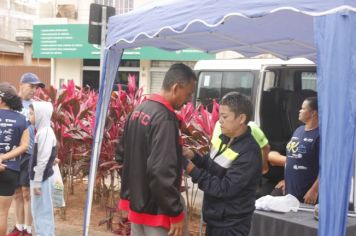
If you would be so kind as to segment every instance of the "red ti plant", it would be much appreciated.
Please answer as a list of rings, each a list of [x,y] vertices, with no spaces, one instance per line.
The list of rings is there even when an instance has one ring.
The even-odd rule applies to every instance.
[[[93,91],[88,90],[75,86],[74,82],[70,81],[68,85],[64,85],[62,89],[58,92],[55,88],[51,87],[47,89],[40,90],[36,95],[36,99],[48,101],[52,102],[54,109],[52,117],[52,126],[55,132],[59,145],[59,152],[58,156],[62,162],[65,162],[69,153],[73,151],[72,148],[76,149],[78,145],[66,145],[78,142],[82,145],[91,145],[93,131],[91,128],[97,100],[97,94]],[[75,155],[77,160],[82,158],[78,156],[87,156],[88,153],[76,152],[72,154]]]
[[[91,149],[95,120],[95,112],[98,95],[95,91],[85,88],[76,87],[72,80],[60,90],[50,87],[46,89],[38,91],[36,95],[37,100],[49,101],[53,104],[54,110],[52,118],[52,125],[58,141],[58,156],[61,161],[61,168],[64,179],[69,187],[70,191],[65,191],[74,193],[73,180],[76,177],[85,177],[88,173],[89,169]],[[136,89],[135,77],[130,75],[127,92],[122,89],[119,84],[118,91],[112,93],[111,100],[105,126],[102,145],[98,167],[94,199],[97,201],[103,200],[107,208],[114,206],[114,190],[117,189],[115,185],[116,173],[120,167],[114,159],[116,148],[118,143],[122,136],[125,123],[128,116],[134,108],[145,100],[143,93],[143,89]]]
[[[117,170],[121,168],[121,167],[114,159],[117,147],[122,137],[126,121],[129,115],[137,105],[141,104],[146,99],[143,93],[143,88],[137,89],[135,76],[129,75],[128,82],[128,92],[122,89],[121,85],[118,85],[118,91],[112,92],[110,104],[104,132],[101,153],[99,161],[99,166],[97,172],[97,183],[100,183],[95,190],[97,194],[101,195],[100,198],[105,200],[107,213],[107,217],[105,221],[109,229],[112,229],[113,222],[116,206],[117,197],[115,193],[118,188],[115,179],[117,179]],[[129,225],[127,221],[123,226],[125,226],[115,230],[116,233],[121,232],[120,235],[127,235],[122,232],[129,232]],[[109,177],[110,181],[104,181],[108,179]]]
[[[110,104],[104,132],[104,140],[102,145],[102,149],[99,164],[99,172],[102,166],[105,172],[109,165],[112,170],[115,165],[117,169],[116,163],[114,166],[108,164],[107,161],[113,164],[112,162],[115,155],[117,145],[123,134],[125,124],[128,116],[133,110],[136,106],[142,103],[145,99],[142,93],[142,88],[137,90],[135,80],[136,80],[135,76],[129,75],[128,92],[124,91],[120,85],[118,85],[118,92],[112,92]]]
[[[106,120],[101,151],[97,173],[97,182],[102,189],[98,187],[95,191],[99,194],[104,195],[99,197],[106,199],[105,203],[113,207],[115,204],[115,200],[114,191],[118,186],[113,185],[117,177],[116,174],[118,169],[121,168],[114,159],[117,147],[122,137],[126,121],[129,114],[133,111],[134,107],[140,104],[145,99],[142,93],[143,89],[137,89],[135,76],[129,75],[128,80],[128,91],[123,90],[121,85],[118,85],[118,91],[112,92],[108,113]],[[110,178],[109,185],[106,184],[105,179],[109,177]]]
[[[215,125],[219,118],[219,105],[214,99],[211,114],[203,105],[199,105],[197,109],[195,109],[192,103],[186,104],[179,112],[184,122],[182,129],[182,133],[184,145],[194,150],[198,153],[202,155],[208,152],[210,147],[210,143],[214,129]]]
[[[81,168],[81,165],[86,165],[85,160],[90,154],[93,132],[91,128],[91,124],[93,121],[97,98],[97,94],[93,91],[75,86],[74,82],[72,80],[60,90],[50,87],[47,89],[39,90],[36,95],[36,100],[42,100],[49,101],[53,104],[52,127],[56,135],[58,143],[58,157],[61,161],[62,173],[66,181],[68,176],[70,192],[73,193],[73,180],[81,171],[85,176],[89,170]]]
[[[182,117],[183,121],[182,128],[182,134],[183,142],[184,146],[188,147],[193,150],[197,153],[201,155],[207,154],[209,152],[211,140],[215,125],[219,118],[219,105],[214,99],[211,113],[205,108],[201,104],[196,110],[191,102],[187,104],[177,113]],[[183,189],[185,190],[186,196],[188,212],[191,218],[192,216],[191,212],[193,212],[195,207],[197,192],[198,188],[194,184],[188,187],[188,183],[187,176],[184,176],[184,185]]]
[[[198,105],[200,106],[196,109],[196,113],[194,116],[194,120],[201,128],[205,135],[209,136],[209,140],[211,140],[213,133],[215,125],[219,118],[219,104],[214,100],[213,99],[212,106],[212,110],[211,114],[203,105]]]

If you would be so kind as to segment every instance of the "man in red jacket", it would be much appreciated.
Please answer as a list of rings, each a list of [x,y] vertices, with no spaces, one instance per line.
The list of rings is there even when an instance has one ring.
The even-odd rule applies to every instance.
[[[123,168],[121,176],[121,187],[119,208],[128,212],[128,217],[131,222],[131,236],[161,236],[172,235],[177,236],[188,235],[184,222],[184,203],[180,194],[180,190],[182,171],[182,151],[180,133],[181,118],[173,111],[179,109],[192,98],[196,85],[196,74],[186,65],[179,63],[171,66],[165,76],[160,93],[151,95],[148,100],[136,107],[129,117],[126,123],[122,142],[123,148],[122,158]]]

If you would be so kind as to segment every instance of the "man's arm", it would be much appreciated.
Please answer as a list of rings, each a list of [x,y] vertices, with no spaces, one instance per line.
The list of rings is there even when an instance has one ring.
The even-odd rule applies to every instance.
[[[304,196],[304,203],[311,204],[316,204],[318,197],[319,180],[319,176],[315,181],[314,183],[308,191]]]
[[[261,156],[260,150],[256,150],[255,152],[249,152],[242,155],[238,157],[236,161],[234,161],[231,167],[227,169],[225,176],[222,178],[212,175],[205,170],[195,167],[193,163],[190,162],[187,166],[187,173],[191,176],[194,183],[198,183],[199,188],[206,194],[216,197],[220,198],[227,197],[232,197],[239,193],[246,185],[248,185],[251,179],[256,177],[261,171],[260,166],[253,157],[255,155]]]
[[[270,153],[269,151],[268,158],[268,162],[273,166],[280,166],[284,167],[286,162],[286,156],[281,155],[279,152],[275,151],[271,151]]]
[[[27,149],[29,144],[29,132],[27,128],[23,133],[21,137],[20,144],[19,146],[6,153],[2,154],[0,157],[0,164],[4,161],[6,161],[17,157],[26,152]]]
[[[270,151],[270,146],[271,145],[267,144],[265,146],[261,148],[262,158],[262,174],[264,174],[268,172],[269,170],[268,159],[268,155]]]
[[[280,180],[275,187],[275,189],[281,189],[283,193],[284,196],[285,192],[285,180],[283,179],[284,180]]]
[[[183,207],[180,201],[180,193],[175,182],[177,179],[183,163],[183,159],[177,156],[177,150],[179,143],[177,143],[177,136],[178,128],[176,124],[173,120],[167,120],[151,126],[152,132],[151,134],[152,140],[151,152],[148,158],[147,163],[148,184],[154,199],[157,204],[167,216],[171,216],[171,223],[176,223],[182,221],[184,218]]]
[[[187,159],[193,162],[193,164],[199,168],[208,169],[208,166],[212,165],[214,163],[210,157],[210,154],[207,154],[203,156],[201,156],[193,151],[187,147],[183,147],[183,156]]]
[[[45,128],[39,132],[36,137],[38,146],[36,155],[37,155],[37,161],[36,166],[33,167],[34,173],[35,171],[34,178],[34,187],[37,188],[41,187],[41,182],[43,182],[43,180],[44,172],[51,156],[53,148],[56,145],[55,140],[55,136],[51,128]]]
[[[121,169],[118,170],[121,181],[120,195],[120,199],[118,204],[119,214],[119,221],[123,221],[124,218],[127,218],[128,212],[130,208],[129,197],[129,192],[128,181],[127,172],[128,164],[124,162],[124,147],[125,149],[124,143],[127,135],[129,122],[131,122],[130,121],[129,117],[126,122],[123,134],[121,140],[116,149],[115,156],[115,160],[119,163],[117,164],[122,165]]]
[[[124,161],[124,155],[125,141],[130,119],[132,113],[127,116],[126,122],[124,126],[124,130],[121,139],[120,139],[115,151],[115,160],[119,165],[123,165]],[[121,175],[122,170],[120,168],[119,174]]]
[[[266,136],[262,130],[255,122],[251,121],[248,125],[249,125],[251,129],[251,133],[255,140],[259,146],[261,150],[262,156],[262,174],[264,174],[268,172],[269,171],[268,158],[268,154],[270,151],[270,147],[269,142]]]

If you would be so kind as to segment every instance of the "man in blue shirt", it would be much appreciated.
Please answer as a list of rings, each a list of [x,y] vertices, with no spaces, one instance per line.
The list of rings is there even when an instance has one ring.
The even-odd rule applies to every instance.
[[[309,97],[303,101],[302,107],[299,113],[299,120],[306,124],[299,127],[295,130],[291,139],[287,145],[286,149],[285,180],[283,180],[275,187],[283,189],[286,194],[290,194],[296,197],[300,201],[309,204],[315,204],[318,199],[318,190],[319,180],[318,176],[319,172],[319,141],[320,143],[319,131],[318,112],[317,97]]]
[[[15,203],[16,224],[11,233],[6,236],[31,235],[31,228],[32,223],[30,195],[29,184],[29,158],[31,157],[34,140],[35,133],[34,132],[34,128],[30,123],[28,129],[29,131],[30,141],[27,152],[21,156],[21,160],[19,181],[19,185],[14,195]],[[19,95],[22,99],[23,110],[21,112],[26,118],[29,123],[28,119],[29,108],[36,91],[40,87],[45,87],[45,86],[34,73],[26,73],[21,76],[20,83]]]

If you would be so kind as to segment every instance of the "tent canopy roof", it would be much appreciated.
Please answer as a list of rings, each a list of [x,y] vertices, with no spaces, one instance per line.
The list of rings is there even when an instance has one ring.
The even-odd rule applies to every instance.
[[[313,32],[313,16],[329,14],[336,12],[356,11],[356,1],[341,1],[299,0],[295,1],[281,0],[268,0],[264,1],[254,0],[247,1],[223,0],[194,1],[190,0],[166,0],[164,1],[156,1],[149,5],[123,15],[111,17],[109,21],[107,43],[107,48],[114,47],[122,49],[133,48],[144,46],[151,46],[169,50],[177,50],[185,48],[193,48],[212,53],[228,50],[234,50],[248,57],[266,53],[270,53],[278,57],[285,59],[293,57],[304,57],[315,60],[315,50]]]
[[[84,229],[87,236],[90,223],[90,214],[96,170],[100,153],[100,147],[113,84],[116,77],[123,49],[145,46],[152,46],[170,50],[175,50],[190,47],[209,52],[216,52],[226,50],[235,50],[246,56],[252,56],[263,53],[271,53],[282,58],[298,57],[304,56],[314,60],[316,52],[314,40],[318,48],[318,95],[320,111],[319,115],[321,132],[321,152],[320,195],[320,209],[331,213],[321,215],[320,220],[319,235],[344,235],[347,221],[348,194],[350,190],[353,159],[355,153],[356,139],[355,135],[356,93],[355,67],[354,53],[356,49],[355,43],[356,0],[190,0],[163,0],[124,15],[111,17],[109,22],[105,53],[96,113],[95,127],[88,192],[88,206],[86,210]]]

